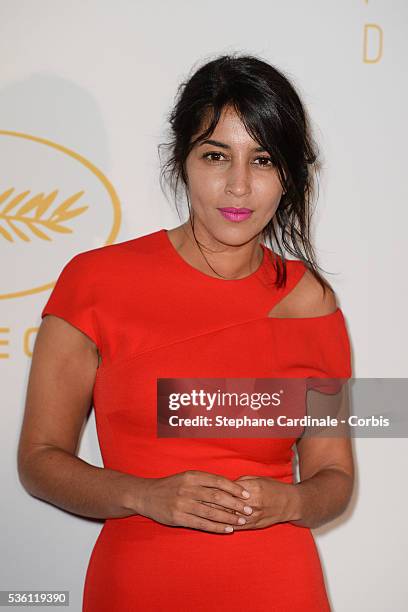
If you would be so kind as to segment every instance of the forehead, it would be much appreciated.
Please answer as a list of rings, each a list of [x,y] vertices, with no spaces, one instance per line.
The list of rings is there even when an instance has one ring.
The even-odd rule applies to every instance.
[[[258,143],[255,141],[247,131],[242,121],[236,112],[232,107],[224,107],[221,113],[220,118],[213,132],[207,138],[209,139],[218,140],[231,145],[238,145],[252,147]],[[211,114],[208,114],[203,120],[200,133],[204,131],[208,126],[210,122]]]

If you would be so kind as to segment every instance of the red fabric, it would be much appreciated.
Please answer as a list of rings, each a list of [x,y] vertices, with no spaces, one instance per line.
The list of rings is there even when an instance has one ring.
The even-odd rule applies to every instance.
[[[342,310],[324,316],[298,319],[270,318],[266,314],[298,283],[306,269],[300,260],[289,261],[287,286],[278,290],[273,285],[274,274],[269,250],[264,246],[264,259],[258,271],[241,280],[222,280],[199,272],[180,257],[163,229],[138,238],[80,253],[67,262],[42,313],[60,316],[92,338],[103,357],[97,373],[93,396],[99,444],[105,467],[148,478],[162,477],[190,469],[219,473],[231,479],[250,474],[272,477],[288,483],[293,482],[294,438],[220,439],[156,438],[156,378],[244,377],[351,377],[350,346]],[[249,610],[253,612],[280,611],[322,612],[330,610],[318,553],[311,530],[288,523],[223,535],[180,527],[170,527],[140,515],[106,520],[91,554],[84,585],[83,612],[190,610],[197,612]]]

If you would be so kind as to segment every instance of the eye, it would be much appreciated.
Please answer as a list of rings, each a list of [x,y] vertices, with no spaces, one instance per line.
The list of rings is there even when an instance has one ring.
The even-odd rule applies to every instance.
[[[218,162],[222,160],[214,159],[210,158],[210,156],[223,156],[223,154],[219,152],[206,152],[208,153],[204,153],[202,157],[206,159],[211,162]]]
[[[258,160],[262,160],[262,162],[271,162],[269,163],[263,163],[257,164],[264,167],[273,166],[273,160],[269,157],[263,156],[261,156],[255,159]]]

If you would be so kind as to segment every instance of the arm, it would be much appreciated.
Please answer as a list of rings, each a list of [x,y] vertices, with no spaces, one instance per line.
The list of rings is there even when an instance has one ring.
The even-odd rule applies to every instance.
[[[291,517],[290,522],[296,525],[312,528],[320,526],[332,520],[343,513],[349,502],[352,493],[354,482],[354,467],[352,453],[351,441],[349,437],[326,437],[303,437],[296,443],[299,459],[300,482],[293,486],[293,493]],[[333,291],[328,291],[322,300],[321,290],[310,273],[306,271],[303,280],[303,286],[294,303],[295,317],[306,312],[306,316],[319,316],[331,313],[336,309],[337,305],[336,297]]]
[[[342,513],[350,500],[354,481],[354,469],[350,437],[330,437],[317,436],[302,438],[296,443],[299,457],[300,482],[295,484],[282,483],[273,479],[262,477],[243,476],[236,480],[242,482],[251,493],[250,504],[256,509],[248,521],[248,527],[234,528],[241,530],[247,528],[270,526],[278,522],[289,522],[299,526],[314,528],[330,521]],[[306,270],[300,282],[273,310],[273,316],[295,317],[311,317],[327,315],[334,312],[337,307],[336,296],[332,290],[328,290],[324,296],[320,287],[309,270]]]
[[[318,527],[332,520],[344,512],[347,506],[352,493],[354,481],[354,468],[351,445],[351,440],[347,438],[325,438],[312,437],[301,439],[297,444],[299,459],[300,482],[293,486],[293,502],[290,522],[296,525],[312,528]]]
[[[88,336],[59,317],[48,315],[42,321],[35,344],[28,384],[25,411],[18,449],[18,471],[21,482],[30,494],[76,514],[98,518],[110,518],[130,516],[138,510],[145,479],[92,465],[75,456],[79,435],[91,405],[93,388],[98,362],[97,347]]]

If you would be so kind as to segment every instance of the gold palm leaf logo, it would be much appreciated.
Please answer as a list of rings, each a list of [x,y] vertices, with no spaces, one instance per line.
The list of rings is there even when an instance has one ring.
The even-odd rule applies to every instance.
[[[30,190],[22,192],[13,196],[14,188],[11,188],[0,194],[0,221],[3,222],[3,227],[0,223],[0,235],[10,242],[15,242],[14,236],[29,243],[32,237],[21,229],[21,225],[26,226],[34,235],[43,240],[52,240],[46,232],[71,233],[74,231],[65,225],[66,222],[87,210],[90,206],[84,206],[77,208],[71,208],[83,195],[85,191],[80,191],[67,198],[52,211],[53,206],[58,194],[58,189],[47,195],[40,193],[30,197]]]
[[[121,221],[121,204],[115,189],[105,174],[87,158],[63,145],[44,138],[21,132],[0,129],[0,146],[5,149],[10,168],[2,162],[2,184],[0,190],[0,247],[4,248],[5,258],[16,256],[13,271],[18,274],[3,275],[0,291],[0,301],[37,294],[55,287],[55,278],[63,263],[69,259],[70,254],[88,250],[93,246],[113,244],[118,234]],[[53,189],[54,185],[43,192],[38,185],[19,185],[25,169],[33,181],[39,180],[35,169],[41,166],[46,181],[50,177],[63,177],[66,184],[64,168],[67,163],[72,188]],[[34,259],[38,251],[38,266],[24,266],[24,258],[29,252]],[[61,264],[48,265],[51,252],[57,257],[60,250]],[[21,148],[20,164],[21,169],[16,180],[15,161],[18,157],[17,147]],[[89,244],[89,238],[95,230],[95,242]],[[7,172],[11,172],[9,182],[5,183]],[[11,146],[11,155],[7,156],[7,146]],[[33,279],[25,278],[28,271]],[[55,271],[46,273],[48,268]],[[59,250],[57,243],[62,243]],[[79,190],[77,185],[84,189]]]

